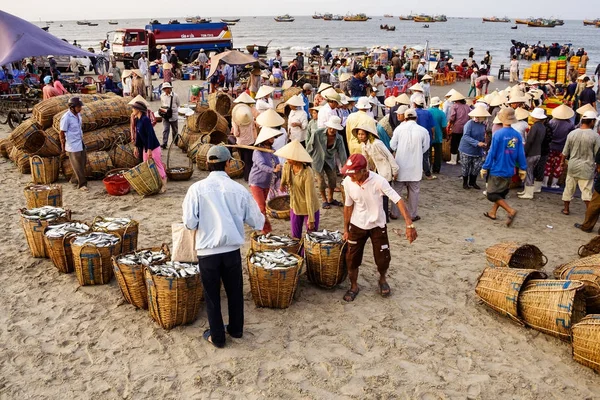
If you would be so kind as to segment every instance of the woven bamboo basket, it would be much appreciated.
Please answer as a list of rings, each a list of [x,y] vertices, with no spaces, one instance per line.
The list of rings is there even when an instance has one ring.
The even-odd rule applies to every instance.
[[[230,116],[232,109],[234,105],[233,100],[228,94],[221,92],[214,92],[208,95],[208,100],[209,108],[215,111],[223,116]]]
[[[147,287],[148,305],[149,314],[159,325],[165,329],[171,329],[176,326],[188,324],[193,322],[197,319],[203,297],[203,289],[200,274],[193,275],[185,278],[176,278],[153,275],[147,267],[144,273]]]
[[[206,110],[199,118],[198,125],[200,132],[206,134],[210,133],[214,131],[223,132],[229,132],[229,125],[225,117],[215,111],[211,110]]]
[[[257,232],[252,232],[251,237],[251,249],[256,252],[259,251],[272,251],[280,249],[286,251],[291,254],[299,254],[303,241],[298,239],[297,244],[287,246],[274,246],[267,244],[258,242],[257,237],[260,236]]]
[[[116,260],[121,256],[112,256],[112,262],[115,276],[119,286],[126,301],[138,308],[143,309],[148,309],[148,294],[144,274],[145,267],[141,264],[130,265],[121,263]],[[167,255],[167,259],[160,261],[163,263],[170,260],[170,253],[168,245],[164,244],[160,247],[156,247],[137,250],[139,252],[149,250],[157,252],[162,250]],[[130,252],[122,255],[134,254]]]
[[[208,108],[201,108],[199,111],[197,106],[195,113],[187,118],[186,120],[186,124],[188,128],[191,132],[200,132],[200,118],[202,114],[208,110]]]
[[[19,150],[15,147],[13,146],[10,151],[8,156],[9,160],[13,162],[14,163],[16,159],[19,152]]]
[[[32,119],[28,119],[23,122],[13,130],[9,137],[14,147],[26,152],[31,153],[42,145],[45,140],[45,135],[41,126]]]
[[[30,147],[30,154],[34,155],[38,155],[44,157],[51,157],[58,156],[62,153],[62,149],[58,132],[52,128],[49,128],[44,131],[44,141],[36,141],[35,146]]]
[[[45,129],[51,126],[53,122],[53,117],[58,113],[67,109],[69,99],[76,95],[70,94],[53,97],[36,104],[32,110],[32,118]],[[84,104],[95,102],[111,96],[110,94],[94,95],[78,94],[75,96],[79,97]]]
[[[148,159],[148,160],[131,169],[123,174],[125,178],[136,191],[139,195],[144,196],[155,194],[159,192],[162,187],[162,183],[159,172],[153,159]]]
[[[205,143],[204,142],[203,137],[207,135],[205,134],[199,134],[198,136],[194,135],[190,135],[188,139],[195,139],[194,141],[189,144],[187,151],[187,155],[192,161],[194,163],[196,162],[196,158],[199,146],[200,146]]]
[[[135,167],[138,163],[138,158],[134,154],[135,146],[132,142],[126,143],[116,144],[113,149],[108,152],[110,158],[113,166],[116,168],[125,168],[129,169]]]
[[[255,252],[250,248],[246,258],[251,291],[254,302],[257,307],[264,307],[281,309],[288,308],[292,302],[298,283],[298,278],[302,270],[303,260],[299,255],[291,254],[298,259],[298,264],[289,268],[283,269],[266,269],[254,265],[250,259]]]
[[[29,209],[42,207],[47,205],[57,207],[62,207],[62,185],[34,185],[30,184],[25,187],[24,194],[26,201],[26,207]]]
[[[346,251],[345,243],[338,243],[324,244],[314,242],[305,238],[304,241],[304,251],[306,260],[307,276],[312,283],[324,288],[331,289],[344,281],[347,276],[347,269],[345,257]]]
[[[185,181],[190,179],[193,174],[194,169],[192,159],[188,158],[188,167],[173,167],[170,163],[170,159],[172,148],[176,140],[173,140],[169,146],[167,154],[167,158],[166,173],[169,180],[180,181]],[[179,143],[184,140],[180,137]]]
[[[573,354],[574,360],[599,372],[600,372],[600,314],[593,314],[585,317],[578,323],[573,326],[572,331]]]
[[[29,155],[15,147],[11,151],[10,158],[15,164],[17,168],[21,174],[30,174],[31,172],[30,164],[29,159],[30,159]]]
[[[209,149],[214,146],[211,144],[205,143],[207,144],[200,144],[197,151],[196,156],[196,164],[199,170],[206,171],[208,170],[207,161],[208,161],[207,156]]]
[[[571,280],[575,280],[583,282],[585,286],[583,292],[586,299],[586,309],[589,314],[600,313],[600,264],[595,265],[590,265],[588,260],[588,262],[580,263],[578,264],[574,262],[563,265],[554,270],[554,275],[556,279]],[[578,261],[583,260],[590,257],[579,259]]]
[[[547,263],[548,259],[536,246],[528,244],[519,244],[515,242],[503,242],[490,247],[485,250],[487,262],[490,267],[503,268],[507,267],[521,269],[542,269]]]
[[[443,140],[442,143],[442,157],[443,161],[450,161],[451,159],[451,144],[450,140]]]
[[[544,279],[548,276],[542,272],[525,269],[493,268],[488,267],[483,271],[478,280],[475,291],[479,298],[488,306],[502,315],[508,317],[519,324],[523,325],[524,323],[518,312],[518,301],[519,295],[525,283],[531,279]]]
[[[114,254],[117,255],[124,253],[128,253],[136,250],[137,248],[139,229],[139,223],[135,220],[132,219],[130,223],[117,230],[108,230],[97,226],[96,223],[105,221],[104,217],[95,217],[91,227],[94,232],[102,232],[112,234],[118,236],[120,239],[120,243],[117,247]]]
[[[266,205],[266,214],[276,219],[290,220],[290,196],[288,195],[281,196],[275,197],[268,201]]]
[[[88,178],[95,179],[103,179],[108,171],[110,171],[114,167],[108,153],[104,151],[99,151],[86,154],[87,162],[90,166],[91,174]]]
[[[227,144],[228,142],[228,137],[227,133],[221,132],[216,130],[200,137],[202,143],[207,143],[217,145],[224,143]]]
[[[36,155],[30,156],[30,166],[32,177],[32,182],[35,184],[48,184],[56,182],[58,180],[60,167],[60,157],[41,157]]]
[[[62,217],[54,219],[44,220],[33,220],[25,218],[22,214],[25,209],[20,209],[21,224],[31,253],[34,258],[48,258],[48,255],[44,239],[44,231],[49,224],[71,221],[71,214],[70,210],[66,210],[66,217]]]
[[[283,102],[287,102],[290,98],[301,93],[302,91],[303,90],[299,87],[291,87],[283,91]]]
[[[518,302],[518,312],[527,325],[535,329],[569,342],[571,336],[571,327],[582,319],[585,315],[585,298],[583,293],[584,283],[577,281],[553,280],[531,280],[524,285],[519,295]]]
[[[600,235],[594,237],[591,241],[584,245],[580,246],[579,250],[578,248],[578,253],[580,257],[585,257],[593,255],[598,254],[600,253]]]
[[[0,156],[4,158],[9,158],[9,154],[13,147],[14,147],[12,143],[9,138],[5,138],[0,140]]]
[[[81,286],[105,284],[109,283],[113,276],[113,269],[111,261],[111,257],[115,255],[117,250],[120,246],[120,242],[113,246],[101,247],[97,247],[91,244],[77,245],[73,243],[77,236],[70,239],[75,272],[80,285]]]
[[[63,176],[68,180],[70,180],[74,173],[72,166],[68,157],[64,156],[64,158],[62,158],[61,164],[61,168]],[[86,178],[87,177],[92,177],[93,173],[92,172],[91,165],[87,162],[86,161],[85,172],[84,170]]]
[[[48,255],[59,272],[64,273],[70,273],[74,272],[73,254],[71,248],[71,239],[77,235],[72,233],[58,238],[51,238],[45,235],[48,230],[54,223],[53,223],[44,229],[44,241]],[[85,221],[70,221],[73,222],[78,222],[87,224]],[[89,229],[86,233],[91,232]]]
[[[556,279],[573,279],[566,276],[570,272],[575,268],[582,268],[585,270],[590,271],[590,274],[595,273],[600,270],[600,255],[593,255],[581,258],[565,264],[560,265],[554,269],[553,274]]]
[[[229,163],[226,167],[225,172],[233,179],[242,178],[244,174],[244,162],[241,160],[234,158],[232,158]]]
[[[117,139],[115,130],[111,127],[105,127],[90,131],[84,132],[83,137],[83,142],[87,152],[101,151],[110,149]]]

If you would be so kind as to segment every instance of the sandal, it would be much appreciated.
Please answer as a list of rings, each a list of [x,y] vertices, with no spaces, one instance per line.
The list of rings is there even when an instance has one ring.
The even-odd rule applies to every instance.
[[[412,218],[412,222],[415,222],[421,220],[421,217],[419,216],[414,216],[416,217]]]
[[[238,339],[243,337],[243,333],[234,333],[229,331],[229,325],[225,325],[225,330],[230,336],[234,338],[238,338]]]
[[[569,211],[565,211],[564,209],[560,211],[562,212],[561,213],[564,215],[570,215],[570,212]]]
[[[330,201],[329,204],[335,206],[343,207],[343,203],[340,202],[340,201],[333,199],[335,200]]]
[[[391,293],[391,289],[388,283],[386,282],[384,283],[379,283],[379,290],[382,297],[389,297]]]
[[[325,209],[330,209],[331,207],[330,203],[326,201],[322,203],[322,208]]]
[[[492,217],[488,212],[484,212],[483,215],[488,218],[492,220],[497,220],[497,218],[496,217]]]
[[[86,186],[82,186],[82,187],[78,189],[83,192],[88,192],[89,190],[90,189]]]
[[[343,298],[345,302],[350,302],[354,301],[357,295],[358,295],[360,291],[358,288],[355,292],[350,289],[348,289]]]
[[[206,329],[203,333],[203,335],[202,335],[205,340],[217,348],[222,348],[226,345],[224,343],[219,345],[220,344],[217,344],[212,341],[210,329]]]
[[[512,215],[509,215],[506,222],[506,226],[509,227],[511,226],[517,214],[517,211],[514,211],[516,212]]]

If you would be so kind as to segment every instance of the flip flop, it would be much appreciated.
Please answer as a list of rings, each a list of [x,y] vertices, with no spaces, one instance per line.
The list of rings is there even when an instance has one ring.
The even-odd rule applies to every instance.
[[[357,295],[359,294],[360,290],[361,289],[357,289],[357,291],[355,292],[350,289],[348,289],[343,298],[345,302],[350,302],[354,301]]]
[[[511,226],[517,214],[517,211],[514,211],[516,212],[512,215],[509,215],[506,222],[506,226],[509,227]]]
[[[322,204],[322,208],[325,209],[330,209],[331,207],[330,203],[328,202],[323,202]]]
[[[416,217],[412,218],[412,221],[415,222],[421,220],[421,217],[419,216],[414,216]]]
[[[206,329],[203,333],[203,335],[202,335],[205,340],[217,348],[222,348],[226,345],[224,343],[220,345],[215,343],[212,341],[210,329]]]
[[[488,212],[484,212],[483,215],[488,218],[492,220],[497,220],[497,218],[495,217],[490,216]]]
[[[382,297],[389,297],[391,294],[391,289],[388,283],[387,282],[385,283],[379,283],[379,290]]]
[[[229,331],[229,325],[225,325],[225,330],[231,337],[236,338],[241,338],[243,337],[243,333],[233,333]]]
[[[89,190],[90,189],[86,186],[84,186],[78,189],[83,192],[88,192]]]
[[[560,211],[562,212],[561,213],[564,215],[570,215],[570,212],[564,210],[564,209]]]
[[[343,205],[344,204],[339,201],[335,199],[328,203],[331,205],[342,207]]]

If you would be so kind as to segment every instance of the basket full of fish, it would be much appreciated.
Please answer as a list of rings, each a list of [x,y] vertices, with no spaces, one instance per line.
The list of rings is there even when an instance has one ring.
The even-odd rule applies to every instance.
[[[303,259],[296,254],[292,254],[280,249],[272,251],[255,251],[251,248],[247,255],[247,264],[252,296],[256,306],[260,307],[277,308],[281,309],[289,307],[294,296],[303,264]]]
[[[28,209],[20,209],[21,222],[29,248],[33,257],[38,258],[48,258],[46,246],[44,239],[44,231],[48,225],[52,223],[65,222],[70,220],[71,212],[62,208],[50,206],[43,206],[43,207]]]
[[[128,253],[136,250],[137,246],[139,227],[138,222],[132,219],[123,217],[118,218],[108,217],[96,217],[92,224],[92,230],[96,232],[102,232],[114,234],[120,237],[121,241],[117,254]]]
[[[44,231],[44,240],[48,255],[59,272],[64,273],[72,273],[74,269],[73,257],[71,248],[70,239],[77,235],[89,233],[91,229],[87,223],[79,221],[69,221],[71,222],[58,223],[49,225]]]
[[[109,283],[113,276],[113,268],[111,262],[111,257],[117,254],[121,241],[120,237],[114,234],[99,232],[91,232],[86,234],[76,236],[71,239],[71,247],[75,271],[79,282],[81,286],[90,285],[105,284]]]
[[[28,209],[41,207],[48,205],[56,207],[62,207],[62,186],[53,184],[49,185],[42,185],[30,184],[24,188],[24,194]]]
[[[310,281],[324,288],[332,288],[344,281],[347,275],[347,270],[345,260],[345,251],[346,247],[342,234],[338,231],[331,232],[326,230],[321,231],[317,231],[306,233],[304,240],[304,248],[307,271],[307,276]]]
[[[302,244],[302,240],[285,235],[274,235],[270,233],[264,235],[253,232],[251,236],[251,248],[255,251],[271,251],[281,249],[293,254],[299,254]]]
[[[203,290],[198,263],[186,263],[174,261],[148,265],[144,270],[147,289],[149,315],[164,329],[170,329],[176,326],[192,323],[197,319],[203,296]]]
[[[121,290],[126,301],[138,308],[143,309],[148,309],[148,301],[147,291],[144,274],[144,269],[150,265],[164,263],[170,260],[171,255],[167,245],[164,244],[160,247],[142,249],[132,252],[126,253],[112,257],[112,262],[115,276]]]

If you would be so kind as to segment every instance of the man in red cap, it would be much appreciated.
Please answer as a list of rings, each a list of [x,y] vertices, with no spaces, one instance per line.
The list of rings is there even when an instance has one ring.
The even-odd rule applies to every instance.
[[[383,208],[383,196],[387,196],[391,201],[397,205],[406,223],[406,235],[410,244],[417,238],[417,233],[404,202],[398,193],[393,190],[386,179],[375,173],[368,170],[368,164],[366,158],[361,154],[352,154],[342,169],[342,173],[347,176],[342,182],[345,192],[344,223],[344,238],[347,242],[346,262],[351,286],[344,296],[344,300],[348,302],[353,301],[360,291],[357,282],[359,266],[362,262],[364,249],[367,239],[371,238],[374,257],[380,276],[379,281],[379,292],[384,297],[390,296],[391,291],[386,276],[391,257],[386,224],[386,218]]]

